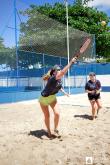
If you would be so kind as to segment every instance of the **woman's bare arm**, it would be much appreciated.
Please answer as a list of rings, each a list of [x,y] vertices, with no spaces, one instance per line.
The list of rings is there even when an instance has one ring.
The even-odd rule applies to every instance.
[[[70,62],[68,62],[70,63],[66,65],[61,71],[57,73],[56,78],[56,80],[61,79],[67,72],[69,68],[70,68],[72,64],[74,64],[77,59],[77,57],[73,57],[75,58],[72,58]]]

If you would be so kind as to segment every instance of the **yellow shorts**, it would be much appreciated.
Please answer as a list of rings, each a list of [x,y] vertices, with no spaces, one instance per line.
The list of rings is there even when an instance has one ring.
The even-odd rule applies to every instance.
[[[39,98],[39,102],[44,105],[47,106],[51,104],[52,102],[56,101],[56,95],[51,95],[47,97],[40,96],[42,97]]]

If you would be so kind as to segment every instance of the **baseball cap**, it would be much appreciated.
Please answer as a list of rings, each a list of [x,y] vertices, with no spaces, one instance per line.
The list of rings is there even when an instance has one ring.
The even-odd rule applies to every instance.
[[[89,75],[90,76],[94,76],[97,75],[93,72],[90,72]]]
[[[51,69],[56,70],[58,71],[61,70],[61,67],[58,65],[53,65],[55,66]]]

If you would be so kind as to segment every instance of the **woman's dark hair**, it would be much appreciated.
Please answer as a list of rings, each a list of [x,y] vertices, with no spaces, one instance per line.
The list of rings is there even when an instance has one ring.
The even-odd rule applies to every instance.
[[[50,76],[53,76],[53,74],[56,70],[55,69],[51,69],[50,74]]]
[[[57,71],[61,70],[60,66],[58,65],[54,65],[50,72],[51,77],[53,75],[55,71]]]

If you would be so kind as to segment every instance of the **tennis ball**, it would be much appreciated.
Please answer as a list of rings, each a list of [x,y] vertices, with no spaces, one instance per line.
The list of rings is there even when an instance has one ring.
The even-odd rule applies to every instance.
[[[101,21],[101,25],[104,26],[106,25],[106,21]]]

